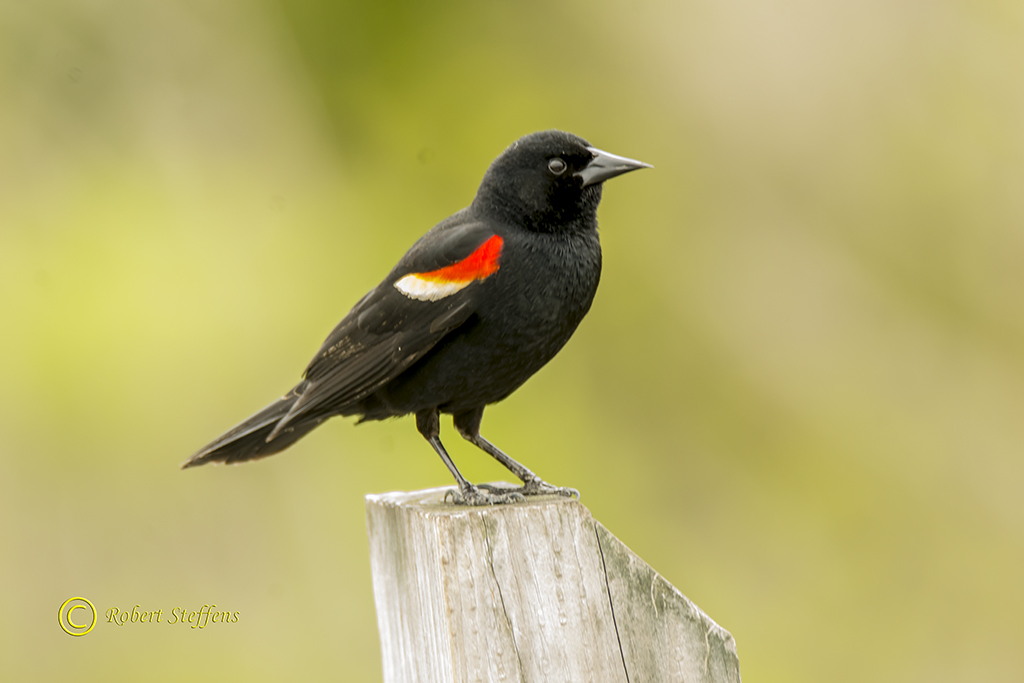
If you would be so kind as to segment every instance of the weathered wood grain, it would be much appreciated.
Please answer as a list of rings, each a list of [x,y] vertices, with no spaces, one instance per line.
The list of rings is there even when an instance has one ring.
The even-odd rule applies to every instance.
[[[727,633],[595,520],[578,501],[554,497],[500,507],[464,508],[442,502],[448,488],[368,496],[366,501],[371,560],[385,683],[505,681],[623,681],[740,682],[735,643]]]

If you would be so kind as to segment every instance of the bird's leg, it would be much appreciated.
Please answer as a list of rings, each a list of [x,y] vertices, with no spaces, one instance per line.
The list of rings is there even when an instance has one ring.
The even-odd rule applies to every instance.
[[[438,410],[434,408],[420,411],[416,413],[416,422],[418,430],[438,454],[458,483],[458,492],[452,492],[453,499],[456,504],[475,505],[492,505],[519,501],[523,499],[522,493],[510,492],[495,494],[482,491],[467,480],[457,468],[439,439],[440,424]]]
[[[455,414],[454,423],[461,436],[494,458],[523,482],[523,486],[513,490],[526,496],[553,494],[579,498],[579,493],[576,489],[565,487],[558,487],[544,481],[529,469],[509,456],[479,434],[479,428],[482,420],[483,408],[479,408],[465,413]]]
[[[440,425],[438,412],[435,408],[416,412],[416,422],[418,431],[432,446],[456,480],[459,490],[459,495],[464,498],[473,495],[475,487],[462,475],[450,457],[439,438]]]

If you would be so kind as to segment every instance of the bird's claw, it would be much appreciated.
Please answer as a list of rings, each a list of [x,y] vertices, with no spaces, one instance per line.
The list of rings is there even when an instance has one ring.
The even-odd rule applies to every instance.
[[[525,502],[525,496],[517,489],[508,489],[485,485],[475,486],[471,485],[464,490],[451,489],[446,492],[444,498],[445,502],[450,501],[457,505],[478,506],[489,506]]]
[[[517,490],[525,496],[548,495],[556,495],[575,498],[576,500],[580,500],[580,494],[578,490],[568,487],[559,487],[548,483],[537,477],[527,482]]]
[[[471,485],[463,490],[452,488],[445,492],[444,502],[451,502],[457,505],[478,506],[490,506],[524,502],[528,496],[554,495],[579,499],[581,494],[574,488],[554,486],[537,477],[527,482],[521,487],[500,486],[491,484]]]
[[[480,484],[477,488],[483,488],[493,492],[508,493],[514,492],[524,496],[556,495],[566,497],[571,497],[579,500],[580,494],[578,490],[568,487],[559,487],[548,483],[538,477],[535,477],[519,487],[514,487],[497,486],[489,484]]]

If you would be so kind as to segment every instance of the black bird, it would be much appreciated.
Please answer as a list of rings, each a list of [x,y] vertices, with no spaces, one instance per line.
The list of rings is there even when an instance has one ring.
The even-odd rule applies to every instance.
[[[411,247],[381,284],[364,296],[334,329],[306,369],[302,381],[277,400],[197,452],[181,466],[187,468],[211,462],[233,463],[264,457],[284,450],[331,416],[359,416],[362,422],[415,413],[417,428],[437,452],[459,484],[455,502],[480,505],[521,500],[523,495],[554,493],[574,496],[575,490],[551,486],[479,435],[484,406],[503,400],[543,366],[564,346],[591,306],[598,284],[602,261],[596,214],[605,180],[650,165],[600,151],[580,137],[556,130],[526,135],[506,149],[489,167],[471,205],[436,225]],[[512,490],[473,486],[461,475],[439,439],[439,416],[448,412],[461,436],[498,460],[524,483]]]

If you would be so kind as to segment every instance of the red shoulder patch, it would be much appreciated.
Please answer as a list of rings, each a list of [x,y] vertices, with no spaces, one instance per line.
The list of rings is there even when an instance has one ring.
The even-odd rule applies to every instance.
[[[395,282],[394,286],[405,295],[415,299],[435,301],[460,291],[473,282],[488,277],[499,269],[499,261],[504,239],[495,234],[479,246],[468,256],[457,263],[433,271],[409,274]]]
[[[485,278],[497,271],[499,267],[499,258],[503,245],[503,240],[499,235],[494,235],[483,243],[468,256],[455,264],[436,270],[417,274],[419,278],[437,282],[448,282],[463,283]]]

